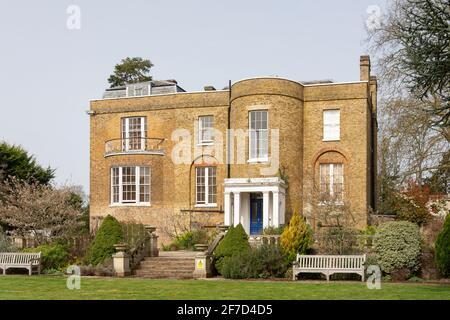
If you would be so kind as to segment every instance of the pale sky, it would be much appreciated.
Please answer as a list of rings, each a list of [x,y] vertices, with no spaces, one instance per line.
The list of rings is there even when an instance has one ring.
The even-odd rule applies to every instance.
[[[367,8],[377,4],[383,12],[385,0],[298,1],[234,1],[196,1],[192,0],[150,1],[129,0],[125,1],[51,0],[32,1],[0,0],[0,93],[0,140],[21,145],[36,157],[39,163],[56,169],[56,183],[82,185],[85,191],[89,191],[89,118],[86,114],[90,99],[101,98],[114,65],[126,56],[138,56],[150,59],[155,66],[150,72],[154,79],[176,79],[181,87],[188,91],[201,91],[204,85],[212,85],[220,90],[231,81],[254,76],[277,76],[298,80],[331,79],[335,81],[348,81],[359,80],[359,55],[367,53],[365,24],[368,17]],[[77,5],[81,11],[80,30],[68,30],[67,25],[67,7]]]

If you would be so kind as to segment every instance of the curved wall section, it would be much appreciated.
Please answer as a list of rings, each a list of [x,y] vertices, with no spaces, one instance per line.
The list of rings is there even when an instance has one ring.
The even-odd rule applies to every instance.
[[[297,82],[276,78],[257,78],[239,81],[232,86],[231,95],[231,128],[235,133],[233,153],[233,159],[231,167],[231,178],[275,177],[281,175],[289,183],[286,197],[286,218],[289,222],[289,214],[294,210],[300,210],[302,206],[303,128],[303,86]],[[269,162],[252,162],[249,153],[249,142],[248,135],[250,112],[257,110],[268,110],[269,146]],[[239,157],[238,146],[243,132],[246,133],[244,145],[244,154]]]

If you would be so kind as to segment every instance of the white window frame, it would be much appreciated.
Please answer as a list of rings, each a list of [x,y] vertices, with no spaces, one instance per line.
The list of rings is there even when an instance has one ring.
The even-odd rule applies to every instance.
[[[329,166],[329,171],[330,191],[330,197],[334,197],[334,166],[337,165],[341,165],[342,167],[342,199],[337,201],[337,204],[343,204],[344,196],[344,185],[345,187],[344,180],[344,170],[345,168],[344,163],[340,163],[336,162],[337,163],[320,163],[319,166],[319,183],[321,184],[322,174],[322,167],[325,165]],[[321,186],[320,187],[319,189],[321,189]]]
[[[114,166],[116,167],[111,167],[110,174],[111,175],[110,180],[111,185],[110,188],[110,206],[151,206],[151,167],[147,166]],[[123,201],[123,168],[127,167],[135,167],[135,201]],[[148,194],[149,200],[148,202],[140,201],[140,173],[141,167],[148,167],[149,171],[149,189]],[[114,188],[113,177],[114,177],[113,172],[115,168],[119,168],[119,197],[118,202],[114,202]]]
[[[214,116],[210,115],[203,115],[198,117],[198,145],[213,145],[214,143]],[[212,118],[212,127],[208,127],[211,132],[211,140],[203,140],[203,132],[205,129],[203,126],[203,121],[201,120],[205,118]]]
[[[195,207],[217,207],[217,167],[215,167],[216,171],[216,202],[214,203],[209,203],[209,169],[213,167],[196,167],[195,174],[195,179],[196,183],[195,188]],[[205,203],[198,203],[197,194],[197,189],[198,185],[197,184],[198,180],[197,179],[197,169],[199,169],[200,168],[204,168],[205,170],[204,178],[205,180],[204,186]]]
[[[323,141],[340,141],[340,132],[341,114],[340,109],[334,108],[336,109],[327,109],[323,110],[322,120],[323,122]],[[337,123],[328,123],[326,120],[327,114],[329,114],[334,113],[332,112],[337,113]]]
[[[249,156],[248,163],[255,163],[268,162],[269,160],[269,138],[270,140],[269,133],[269,111],[266,109],[260,109],[258,110],[250,110],[248,113],[248,126],[249,130],[248,131],[249,133],[248,138],[249,138],[248,142],[248,146]],[[267,144],[266,148],[267,150],[267,154],[262,156],[261,157],[258,153],[258,140],[257,138],[256,145],[256,157],[253,157],[252,152],[252,132],[253,132],[251,120],[251,114],[254,112],[265,112],[267,116],[267,128],[265,129],[258,129],[261,130],[265,130],[267,134]],[[257,132],[256,129],[255,132]]]
[[[127,117],[121,118],[121,139],[126,141],[125,142],[124,144],[122,140],[123,151],[127,152],[130,151],[145,151],[146,147],[145,142],[146,144],[146,137],[147,133],[146,126],[146,117],[141,117],[137,116],[139,117]],[[141,119],[140,120],[141,134],[141,138],[140,149],[130,149],[130,119],[135,119],[137,118]]]

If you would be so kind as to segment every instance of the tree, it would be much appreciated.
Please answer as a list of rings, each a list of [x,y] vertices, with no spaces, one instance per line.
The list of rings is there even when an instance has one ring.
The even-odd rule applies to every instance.
[[[435,258],[436,264],[440,272],[443,276],[450,277],[450,215],[447,215],[442,229],[437,238],[435,245]]]
[[[149,81],[153,78],[149,74],[150,69],[153,65],[150,60],[137,57],[132,57],[134,58],[126,57],[128,58],[122,59],[120,63],[115,65],[114,69],[114,73],[109,76],[108,81],[111,87],[122,86],[129,83],[135,83]]]
[[[450,49],[450,34],[449,29],[450,13],[448,0],[393,0],[380,26],[369,30],[369,39],[373,51],[380,54],[379,69],[382,77],[395,92],[405,84],[411,93],[423,100],[429,101],[427,110],[434,115],[433,124],[443,127],[450,127]]]
[[[423,101],[418,100],[410,95],[406,97],[389,97],[382,100],[380,106],[378,166],[379,170],[378,181],[379,188],[378,210],[383,213],[390,214],[395,213],[395,203],[401,188],[410,180],[416,181],[420,189],[426,185],[433,174],[442,172],[448,165],[443,158],[450,150],[449,137],[441,128],[430,126],[432,115],[425,110]]]
[[[313,241],[312,236],[312,232],[310,228],[307,224],[304,217],[303,217],[298,213],[294,213],[289,223],[289,225],[283,232],[280,238],[281,247],[287,258],[290,263],[296,259],[297,254],[305,254],[311,245]]]
[[[23,236],[33,234],[38,243],[43,241],[46,236],[59,237],[69,237],[78,233],[83,226],[82,215],[82,211],[74,206],[71,200],[73,194],[70,188],[55,189],[50,186],[20,181],[14,178],[0,186],[0,220],[14,230],[16,234]]]
[[[450,193],[450,148],[442,157],[437,169],[433,171],[430,177],[426,178],[425,182],[430,188],[431,194],[440,194],[445,195]]]
[[[49,167],[45,168],[37,164],[37,163],[33,155],[29,155],[22,147],[8,144],[5,142],[0,142],[0,181],[13,177],[31,183],[38,182],[36,183],[47,185],[54,177],[54,170]]]

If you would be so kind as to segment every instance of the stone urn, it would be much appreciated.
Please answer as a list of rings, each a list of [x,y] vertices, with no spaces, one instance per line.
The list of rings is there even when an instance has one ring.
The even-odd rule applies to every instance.
[[[125,243],[118,243],[120,244],[115,244],[114,247],[116,252],[126,252],[128,249],[128,245]]]
[[[147,225],[144,227],[146,231],[150,234],[154,232],[155,230],[156,232],[156,228],[155,226]]]

